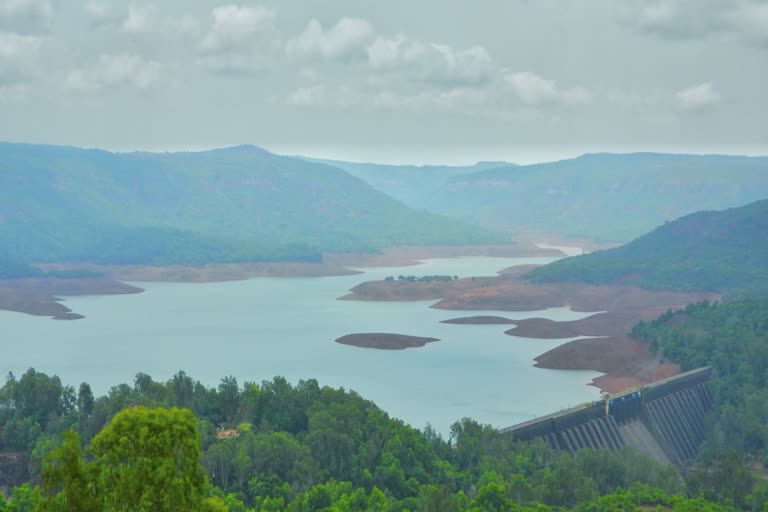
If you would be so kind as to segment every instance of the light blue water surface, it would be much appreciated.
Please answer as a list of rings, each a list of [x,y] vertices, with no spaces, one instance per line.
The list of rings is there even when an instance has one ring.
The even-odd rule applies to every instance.
[[[485,311],[461,312],[429,309],[435,301],[399,302],[336,301],[358,283],[387,276],[446,274],[465,276],[495,275],[496,271],[513,265],[550,262],[556,258],[504,258],[470,257],[451,259],[431,259],[416,267],[363,269],[365,274],[340,277],[304,278],[256,278],[244,281],[198,284],[134,283],[147,291],[138,295],[70,297],[64,304],[87,318],[76,321],[57,321],[16,313],[0,312],[0,371],[21,374],[29,367],[60,376],[65,384],[90,383],[98,395],[117,383],[130,382],[140,370],[162,381],[181,370],[213,387],[222,376],[233,375],[242,380],[259,381],[281,375],[292,381],[316,377],[321,384],[355,390],[393,415],[419,428],[429,423],[445,435],[453,422],[465,416],[500,428],[599,397],[598,389],[585,385],[600,374],[589,371],[557,371],[534,368],[532,358],[569,340],[538,340],[504,335],[510,325],[468,325],[440,324],[441,320],[470,315],[499,315],[514,319],[538,317],[572,321],[589,315],[562,308],[520,313]],[[385,332],[441,338],[425,347],[400,351],[385,351],[345,346],[333,342],[342,335],[361,332]]]

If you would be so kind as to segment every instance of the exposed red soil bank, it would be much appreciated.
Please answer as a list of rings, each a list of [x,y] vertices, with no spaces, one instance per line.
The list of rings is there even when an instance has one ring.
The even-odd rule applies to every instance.
[[[358,333],[343,336],[335,340],[337,343],[364,348],[370,348],[384,350],[400,350],[412,348],[422,347],[428,343],[439,341],[437,338],[412,336],[398,334],[382,333]]]
[[[679,373],[679,367],[664,363],[649,352],[645,344],[626,335],[639,320],[650,320],[669,309],[679,308],[693,302],[717,299],[716,294],[655,291],[628,286],[608,285],[597,286],[571,283],[538,285],[526,281],[520,277],[531,267],[515,267],[504,271],[497,277],[466,278],[455,281],[429,283],[398,281],[384,281],[366,282],[352,289],[352,293],[342,298],[348,300],[418,300],[443,298],[431,307],[449,310],[533,311],[557,307],[569,307],[576,311],[597,313],[582,320],[562,322],[539,318],[514,321],[515,327],[506,332],[510,335],[529,338],[553,339],[583,336],[601,336],[572,341],[536,357],[536,365],[543,368],[589,370],[606,373],[592,383],[606,391],[615,392]]]

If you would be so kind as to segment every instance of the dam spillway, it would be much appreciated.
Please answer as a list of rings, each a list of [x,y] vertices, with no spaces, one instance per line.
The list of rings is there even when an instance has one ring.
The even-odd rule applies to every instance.
[[[713,406],[713,398],[709,383],[712,371],[706,367],[668,378],[628,392],[607,397],[601,401],[547,415],[501,430],[525,441],[543,438],[551,448],[566,450],[572,453],[585,448],[615,450],[628,446],[662,463],[685,467],[695,458],[699,448],[705,437],[705,418]]]

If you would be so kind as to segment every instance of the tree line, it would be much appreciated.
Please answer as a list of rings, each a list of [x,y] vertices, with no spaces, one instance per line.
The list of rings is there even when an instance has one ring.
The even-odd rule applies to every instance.
[[[10,376],[0,392],[0,451],[23,453],[28,473],[11,493],[10,504],[0,505],[0,511],[67,510],[116,510],[315,511],[406,511],[617,510],[616,504],[671,507],[675,510],[730,510],[727,498],[718,503],[701,501],[702,489],[686,486],[673,471],[627,449],[619,452],[585,450],[574,455],[549,449],[543,442],[525,444],[466,418],[453,424],[447,440],[428,426],[420,431],[390,417],[373,403],[350,391],[322,386],[311,379],[292,384],[280,377],[259,384],[226,377],[215,387],[207,387],[180,371],[165,383],[139,373],[132,384],[121,384],[97,398],[85,382],[76,388],[62,384],[61,379],[31,369],[18,378]],[[750,487],[749,500],[757,506],[765,500]],[[221,439],[222,425],[235,432]],[[165,494],[156,490],[156,486],[170,489]]]

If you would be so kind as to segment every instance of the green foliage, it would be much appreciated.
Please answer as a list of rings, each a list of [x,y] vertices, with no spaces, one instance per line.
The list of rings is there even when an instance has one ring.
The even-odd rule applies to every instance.
[[[687,369],[708,365],[712,366],[715,407],[710,419],[707,439],[701,451],[703,465],[689,475],[688,488],[693,495],[728,503],[745,510],[761,510],[768,501],[768,483],[756,479],[745,468],[741,457],[748,456],[756,466],[768,452],[768,321],[768,298],[746,297],[735,297],[724,302],[692,304],[683,310],[667,312],[652,322],[640,322],[630,334],[649,343],[651,349]]]
[[[454,244],[504,242],[504,237],[451,220],[410,209],[335,167],[277,155],[249,146],[194,153],[151,154],[147,153],[120,154],[74,148],[0,143],[0,255],[9,262],[0,264],[0,273],[22,274],[32,272],[28,267],[10,262],[86,262],[128,264],[200,264],[212,262],[273,261],[320,261],[322,251],[369,251],[396,245]]]
[[[768,291],[768,227],[768,200],[763,200],[742,207],[718,212],[699,212],[668,223],[622,247],[564,259],[534,270],[526,276],[536,282],[575,281],[589,283],[622,283],[657,289],[727,291]]]
[[[12,492],[10,502],[7,507],[8,512],[37,512],[41,502],[41,496],[39,488],[33,487],[28,483],[24,483],[23,485],[14,488]]]
[[[196,419],[188,409],[152,409],[137,407],[121,411],[112,420],[92,441],[90,450],[99,469],[104,488],[102,495],[108,510],[131,510],[153,512],[183,510],[191,512],[201,510],[205,477],[199,462],[200,446]]]
[[[631,335],[647,342],[652,350],[679,364],[686,370],[708,365],[712,366],[714,372],[713,383],[716,403],[710,435],[704,449],[705,454],[723,453],[733,448],[741,453],[768,453],[768,367],[768,298],[742,298],[722,302],[693,304],[680,311],[666,313],[653,322],[640,322],[632,331]]]
[[[84,460],[80,443],[80,438],[75,431],[64,432],[61,446],[49,454],[42,470],[42,489],[46,496],[41,503],[40,512],[98,512],[103,510],[103,498],[98,487],[100,483],[98,465]]]
[[[422,433],[392,418],[356,393],[321,386],[313,379],[293,385],[282,378],[239,386],[233,377],[224,378],[218,387],[208,388],[181,372],[166,382],[157,382],[144,373],[137,375],[133,386],[119,385],[89,403],[89,387],[81,384],[75,408],[52,408],[44,427],[32,441],[45,459],[39,479],[42,488],[20,487],[10,506],[43,497],[36,510],[47,512],[106,510],[203,510],[211,512],[288,511],[361,512],[365,511],[420,512],[550,511],[592,505],[603,507],[583,510],[612,510],[607,505],[629,497],[608,498],[617,490],[643,484],[654,496],[632,494],[633,504],[688,504],[684,498],[670,497],[685,492],[673,468],[664,467],[629,450],[617,452],[584,450],[574,455],[549,449],[543,442],[521,443],[489,426],[464,419],[452,426],[450,439],[444,439],[428,427]],[[10,378],[0,392],[1,426],[26,419],[30,409],[20,409],[5,397],[18,395],[20,405],[48,385],[29,386],[29,382],[56,383],[59,379],[31,370],[21,379]],[[80,436],[66,428],[72,425],[90,447],[83,453]],[[173,408],[188,403],[198,418],[189,411]],[[726,500],[730,497],[717,492],[706,496]],[[231,428],[217,433],[215,424]],[[753,491],[749,504],[759,502]],[[697,496],[691,503],[705,503]]]

